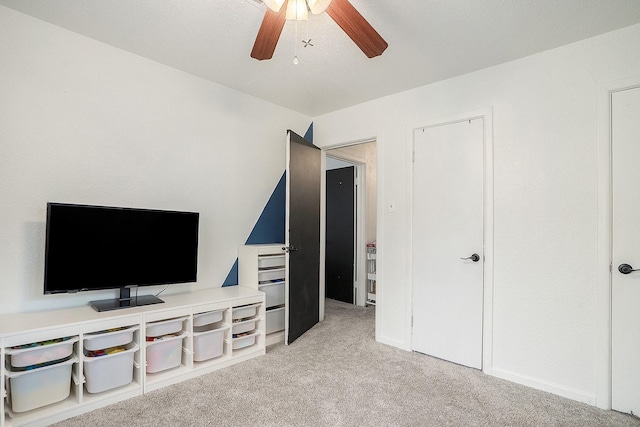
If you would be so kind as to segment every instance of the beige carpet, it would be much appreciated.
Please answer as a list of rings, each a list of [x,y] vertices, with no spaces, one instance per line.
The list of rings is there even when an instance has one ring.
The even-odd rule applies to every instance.
[[[56,425],[70,427],[137,426],[426,426],[640,426],[640,420],[627,415],[600,409],[485,375],[479,371],[439,360],[434,358],[393,348],[374,342],[374,310],[327,300],[326,320],[312,329],[290,346],[276,345],[269,348],[265,356],[67,420]]]

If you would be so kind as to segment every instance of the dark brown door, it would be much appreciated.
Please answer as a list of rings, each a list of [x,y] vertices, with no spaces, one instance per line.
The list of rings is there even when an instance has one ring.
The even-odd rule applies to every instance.
[[[321,153],[318,148],[292,131],[288,131],[287,140],[287,174],[286,245],[288,249],[287,260],[287,285],[288,292],[286,324],[286,343],[291,344],[319,321],[320,251],[320,205]]]

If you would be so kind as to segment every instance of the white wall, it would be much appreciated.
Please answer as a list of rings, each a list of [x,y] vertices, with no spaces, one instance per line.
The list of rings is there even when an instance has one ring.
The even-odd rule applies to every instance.
[[[363,138],[378,137],[378,176],[379,193],[378,282],[380,303],[377,308],[377,337],[379,341],[407,349],[411,348],[411,295],[408,235],[408,149],[412,129],[431,120],[489,107],[493,107],[494,151],[494,237],[493,364],[484,368],[495,375],[593,404],[596,400],[596,328],[597,173],[596,94],[599,83],[640,73],[640,24],[631,27],[491,68],[314,118],[315,141],[318,146],[326,147]],[[396,213],[382,211],[387,200],[396,202]]]
[[[167,292],[221,286],[237,255],[237,246],[245,241],[284,170],[284,144],[287,128],[304,135],[310,118],[81,36],[0,6],[0,202],[0,314],[80,305],[91,299],[110,298],[117,294],[113,291],[91,292],[78,295],[42,295],[46,205],[47,201],[199,211],[201,220],[198,283],[191,285],[172,285]],[[145,290],[157,292],[160,286]]]

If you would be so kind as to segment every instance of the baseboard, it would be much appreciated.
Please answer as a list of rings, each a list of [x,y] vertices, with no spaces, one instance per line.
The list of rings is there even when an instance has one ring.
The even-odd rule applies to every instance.
[[[557,395],[594,406],[596,405],[596,398],[595,394],[591,394],[578,390],[546,382],[533,378],[494,368],[491,369],[491,375],[503,379]]]
[[[410,344],[409,346],[406,342],[382,336],[376,336],[376,341],[380,343],[388,345],[407,351],[411,351]]]

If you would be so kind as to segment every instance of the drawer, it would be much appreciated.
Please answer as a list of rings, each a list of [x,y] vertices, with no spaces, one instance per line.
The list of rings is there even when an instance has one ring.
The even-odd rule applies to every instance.
[[[182,331],[183,327],[183,322],[187,317],[179,317],[181,318],[172,319],[161,321],[149,323],[146,324],[146,337],[158,337],[163,335],[174,334]]]
[[[266,255],[258,257],[258,268],[260,269],[278,267],[285,268],[285,254],[280,255]]]
[[[198,327],[207,325],[219,322],[223,320],[223,310],[214,311],[203,313],[193,315],[193,326]]]
[[[10,363],[11,367],[25,367],[49,362],[69,357],[73,352],[73,344],[78,341],[77,337],[69,337],[56,340],[35,343],[22,346],[19,348],[7,348],[6,353],[10,359]]]
[[[284,304],[285,302],[285,282],[278,282],[274,283],[264,284],[258,286],[258,289],[266,294],[266,307],[271,307]]]
[[[285,310],[284,306],[279,308],[266,311],[266,334],[280,331],[285,329]]]
[[[121,346],[131,343],[133,339],[133,332],[139,328],[136,326],[134,327],[124,328],[120,330],[108,330],[101,332],[96,332],[84,335],[84,348],[87,350],[93,351],[112,347]]]
[[[258,278],[259,284],[276,280],[284,280],[285,276],[285,268],[269,268],[271,269],[258,270]]]
[[[258,308],[260,304],[254,304],[250,305],[237,307],[234,307],[232,311],[232,320],[237,320],[245,318],[249,318],[255,316],[257,313]]]

